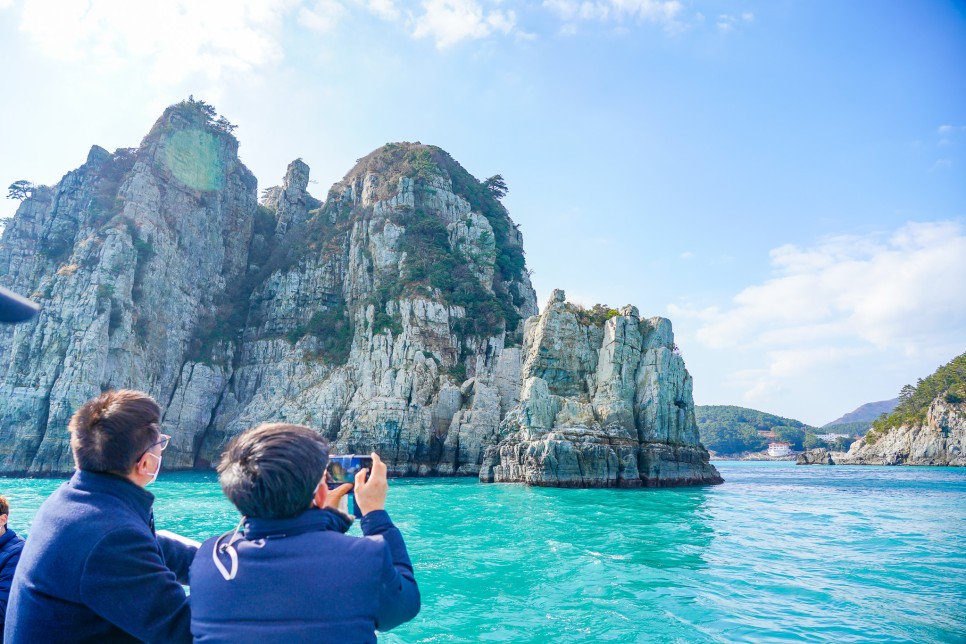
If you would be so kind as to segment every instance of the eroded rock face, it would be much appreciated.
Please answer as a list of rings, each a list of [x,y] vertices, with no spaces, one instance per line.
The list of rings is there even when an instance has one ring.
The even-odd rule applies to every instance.
[[[834,463],[829,449],[825,448],[815,448],[806,451],[798,455],[796,459],[796,464],[801,465],[833,465]]]
[[[190,101],[168,108],[138,148],[110,153],[95,146],[85,164],[51,188],[39,188],[22,204],[0,241],[0,283],[44,304],[34,321],[0,330],[0,474],[64,475],[73,469],[66,428],[69,418],[84,401],[109,388],[136,388],[150,393],[163,408],[163,430],[174,437],[164,459],[166,469],[211,468],[232,436],[263,421],[308,424],[329,438],[334,452],[380,452],[394,475],[463,475],[544,485],[627,486],[721,482],[697,436],[689,376],[674,349],[670,323],[660,318],[641,320],[633,306],[600,323],[581,318],[558,291],[545,314],[540,317],[524,261],[521,235],[494,194],[439,148],[418,144],[388,144],[364,158],[321,201],[308,194],[309,167],[298,159],[289,166],[282,185],[265,190],[259,205],[255,179],[238,159],[232,128],[204,104]]]
[[[501,423],[498,444],[486,450],[479,478],[485,482],[524,482],[532,485],[562,487],[625,487],[685,485],[723,482],[699,440],[694,411],[691,379],[680,356],[675,353],[670,322],[662,318],[640,319],[635,307],[627,307],[605,320],[586,319],[579,308],[566,302],[564,292],[555,290],[543,314],[527,320],[524,339],[520,402]]]
[[[167,407],[177,391],[185,368],[185,353],[201,317],[214,314],[216,296],[245,272],[255,204],[255,178],[237,159],[237,142],[231,135],[212,126],[206,115],[196,110],[168,108],[138,150],[119,150],[112,155],[95,145],[86,163],[51,189],[43,189],[22,204],[0,243],[0,278],[6,287],[33,297],[45,306],[35,320],[0,333],[0,473],[61,474],[73,469],[66,431],[68,419],[81,403],[108,388],[142,388]],[[179,432],[176,449],[190,452],[194,435]]]
[[[945,401],[941,395],[933,401],[927,413],[926,424],[920,425],[895,427],[869,441],[877,433],[871,432],[851,445],[849,452],[833,452],[832,459],[838,465],[919,465],[966,466],[966,403],[953,403]]]
[[[255,179],[237,158],[237,140],[203,106],[189,102],[168,109],[138,149],[109,153],[95,146],[87,163],[50,189],[39,189],[22,205],[0,243],[0,284],[39,300],[45,308],[33,322],[0,330],[0,474],[65,474],[72,469],[66,422],[81,403],[107,388],[137,388],[148,392],[163,406],[163,429],[174,437],[165,459],[165,468],[211,467],[232,436],[263,421],[286,421],[310,425],[329,437],[334,451],[361,452],[377,449],[396,475],[478,475],[484,449],[495,440],[501,419],[519,401],[521,352],[521,321],[538,312],[522,255],[522,238],[495,196],[440,149],[418,144],[390,144],[366,157],[330,191],[324,204],[308,194],[309,168],[301,160],[290,164],[282,186],[267,189],[259,206]]]

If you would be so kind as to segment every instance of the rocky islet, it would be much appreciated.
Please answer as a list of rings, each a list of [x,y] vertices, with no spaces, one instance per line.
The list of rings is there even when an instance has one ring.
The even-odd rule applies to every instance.
[[[65,425],[82,402],[108,388],[135,387],[149,392],[162,405],[164,429],[174,436],[164,464],[181,469],[211,467],[232,435],[265,420],[305,423],[320,430],[340,452],[379,451],[396,475],[458,475],[561,486],[666,485],[721,482],[697,438],[689,376],[675,351],[668,320],[639,318],[632,306],[601,324],[579,324],[559,291],[541,317],[524,260],[521,235],[499,200],[502,181],[477,181],[440,148],[416,143],[389,144],[364,157],[321,201],[308,194],[309,167],[299,159],[289,165],[282,185],[266,189],[259,204],[256,179],[239,160],[232,126],[204,103],[189,100],[168,108],[138,148],[109,152],[95,145],[85,164],[51,187],[36,187],[6,228],[0,246],[0,283],[45,305],[36,321],[0,331],[0,473],[55,476],[74,469]],[[547,447],[541,458],[528,460],[540,444]]]
[[[526,320],[520,401],[502,421],[500,441],[487,449],[479,477],[485,482],[523,482],[534,485],[573,487],[636,487],[718,483],[723,482],[699,440],[692,393],[692,380],[675,348],[670,321],[659,317],[642,319],[633,305],[609,312],[604,319],[596,320],[565,299],[564,291],[555,290],[542,314]]]

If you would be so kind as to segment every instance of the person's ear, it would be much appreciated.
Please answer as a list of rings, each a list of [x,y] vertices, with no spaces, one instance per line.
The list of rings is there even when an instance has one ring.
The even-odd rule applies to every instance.
[[[134,469],[134,473],[139,476],[145,476],[149,477],[153,475],[156,465],[153,459],[148,458],[150,452],[146,452],[135,465]]]
[[[316,489],[313,499],[314,506],[318,508],[323,508],[329,492],[327,482],[323,479]]]

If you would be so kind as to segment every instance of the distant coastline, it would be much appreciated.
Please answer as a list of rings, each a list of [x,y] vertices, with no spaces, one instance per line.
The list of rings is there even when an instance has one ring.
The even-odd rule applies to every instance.
[[[786,456],[770,456],[766,453],[758,452],[744,452],[739,454],[719,455],[711,453],[710,461],[784,461],[795,463],[797,457],[800,452],[794,452]]]

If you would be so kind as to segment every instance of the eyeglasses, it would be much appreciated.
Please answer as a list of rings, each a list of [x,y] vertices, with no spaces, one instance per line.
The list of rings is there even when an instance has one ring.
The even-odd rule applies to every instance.
[[[157,445],[160,445],[161,451],[164,451],[170,442],[171,436],[164,434],[159,434],[160,439],[148,446],[148,448],[135,460],[139,461],[145,454],[149,453],[152,448]]]
[[[154,443],[150,447],[149,445],[149,450],[156,445],[160,445],[161,451],[165,450],[170,442],[171,436],[164,434],[160,434],[160,439]]]
[[[135,462],[140,461],[145,455],[149,453],[151,449],[155,446],[160,445],[162,453],[166,448],[170,442],[171,436],[164,434],[159,434],[160,438],[159,440],[149,445],[147,449],[138,456]]]

